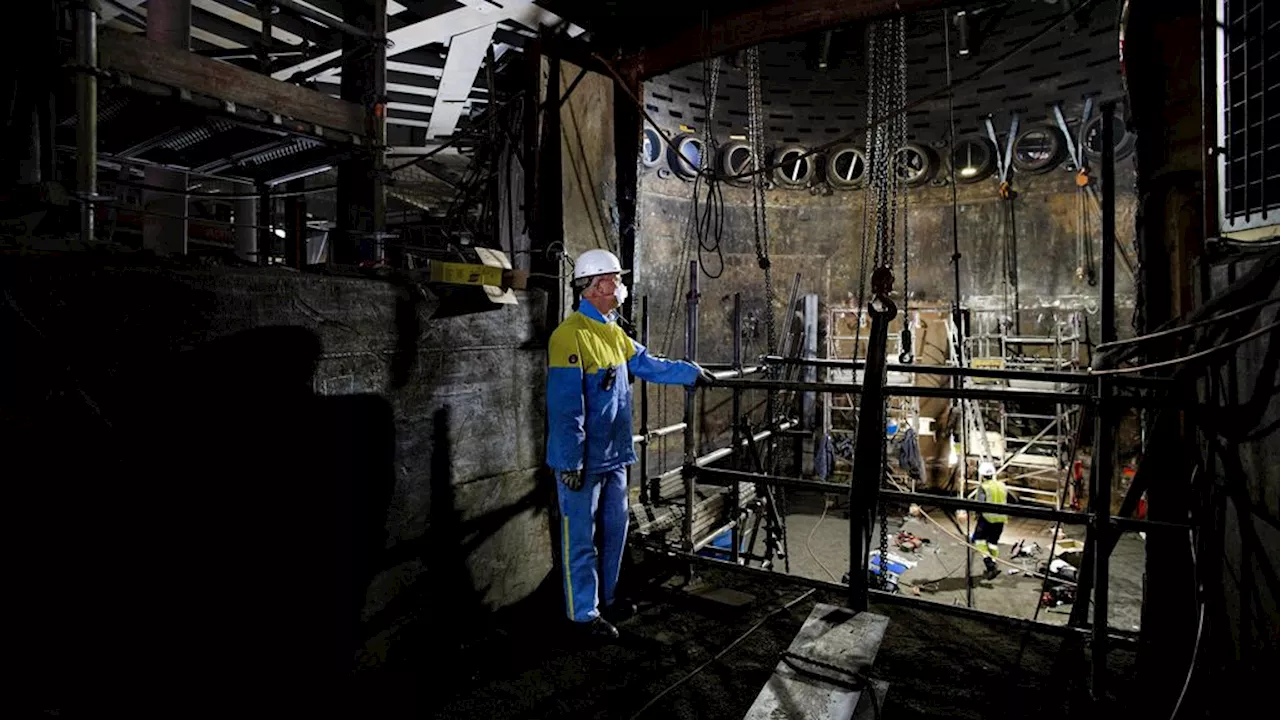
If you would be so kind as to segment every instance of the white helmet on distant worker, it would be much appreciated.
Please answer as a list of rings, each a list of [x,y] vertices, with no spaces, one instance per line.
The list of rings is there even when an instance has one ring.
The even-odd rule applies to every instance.
[[[629,271],[624,271],[618,258],[611,251],[600,249],[593,249],[583,252],[577,259],[574,266],[573,277],[575,281],[580,279],[609,274],[624,274]]]
[[[993,463],[989,461],[984,461],[979,464],[978,471],[979,476],[983,478],[993,478],[996,474],[996,469]]]

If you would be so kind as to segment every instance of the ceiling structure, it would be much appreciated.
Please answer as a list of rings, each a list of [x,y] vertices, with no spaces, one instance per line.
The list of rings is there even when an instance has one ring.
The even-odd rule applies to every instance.
[[[387,116],[389,140],[392,145],[416,144],[450,136],[462,120],[489,101],[484,65],[490,49],[498,62],[510,52],[521,52],[542,26],[562,28],[573,37],[584,31],[530,0],[388,0]],[[272,77],[287,81],[306,81],[317,89],[338,96],[341,79],[340,70],[319,67],[341,55],[342,34],[311,20],[279,11],[272,19]],[[257,68],[254,52],[260,40],[261,25],[255,0],[192,0],[192,51]],[[145,30],[147,0],[110,0],[102,4],[102,22],[133,33]],[[341,20],[342,0],[297,0],[300,4]]]

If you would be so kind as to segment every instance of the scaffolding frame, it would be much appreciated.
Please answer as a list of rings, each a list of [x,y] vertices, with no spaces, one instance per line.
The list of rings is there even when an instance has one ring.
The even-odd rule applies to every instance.
[[[1077,408],[1060,403],[1015,403],[1013,409],[1008,402],[988,403],[985,410],[977,401],[971,401],[967,408],[966,444],[968,457],[992,461],[1000,472],[1013,470],[1005,479],[1014,494],[1024,500],[1063,509],[1067,494],[1067,485],[1062,473],[1070,459],[1065,457],[1079,420]],[[954,363],[982,367],[1045,372],[1070,372],[1080,370],[1080,349],[1083,338],[1083,316],[1079,309],[1053,313],[1053,332],[1043,335],[1014,334],[1002,310],[968,310],[969,326],[977,330],[960,340],[960,332],[950,320],[948,326]],[[1062,383],[1049,380],[1005,380],[1010,388],[1021,382],[1023,387],[1061,390]],[[961,492],[967,497],[977,493],[964,473]],[[993,417],[998,429],[993,440],[983,417]],[[991,384],[990,379],[967,379],[966,383]],[[1031,354],[1027,348],[1045,348],[1047,353]],[[961,348],[962,357],[954,357],[956,347]],[[1042,486],[1047,483],[1053,484],[1052,490]]]

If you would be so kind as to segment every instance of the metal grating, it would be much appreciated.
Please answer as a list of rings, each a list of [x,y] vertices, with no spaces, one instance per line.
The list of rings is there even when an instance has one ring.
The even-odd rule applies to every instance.
[[[1280,9],[1269,0],[1219,0],[1218,39],[1221,61],[1218,65],[1219,157],[1219,202],[1223,232],[1232,232],[1280,224]],[[1272,4],[1271,12],[1267,12],[1267,4]]]

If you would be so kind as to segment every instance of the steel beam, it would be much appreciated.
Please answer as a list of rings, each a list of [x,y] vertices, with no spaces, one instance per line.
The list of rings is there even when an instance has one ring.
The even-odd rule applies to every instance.
[[[158,214],[145,216],[143,222],[143,247],[159,255],[181,255],[187,252],[188,230],[188,198],[183,194],[188,186],[188,175],[184,172],[148,166],[143,173],[147,184],[168,190],[168,192],[143,191],[144,206]],[[170,0],[148,3],[146,38],[176,52],[189,52],[191,44],[191,26],[192,10],[190,0]]]
[[[709,27],[701,23],[686,23],[672,40],[626,57],[621,64],[623,72],[630,72],[640,79],[647,79],[679,68],[709,56],[714,57],[772,40],[779,40],[852,23],[903,14],[907,15],[958,3],[953,0],[860,0],[856,2],[832,2],[828,0],[789,0],[738,11],[711,19]]]
[[[333,235],[332,258],[335,263],[349,265],[382,261],[382,233],[385,228],[386,203],[384,187],[386,48],[384,43],[348,34],[344,39],[344,50],[340,91],[343,100],[361,108],[362,133],[373,140],[371,151],[344,160],[338,164],[337,227]],[[372,2],[344,2],[345,22],[363,28],[375,37],[386,28],[386,0],[372,0]]]
[[[246,106],[304,123],[312,128],[317,126],[337,132],[336,137],[366,137],[365,113],[361,106],[330,97],[324,93],[276,81],[250,70],[185,51],[166,47],[160,43],[103,27],[100,39],[100,56],[103,69],[215,99],[231,106]]]
[[[364,40],[375,40],[385,37],[385,20],[381,35],[377,29],[369,29],[356,26],[333,17],[291,0],[269,0],[281,8],[313,21],[321,25],[349,36]],[[383,10],[382,14],[385,18],[385,0],[375,0],[375,4],[380,5]]]

